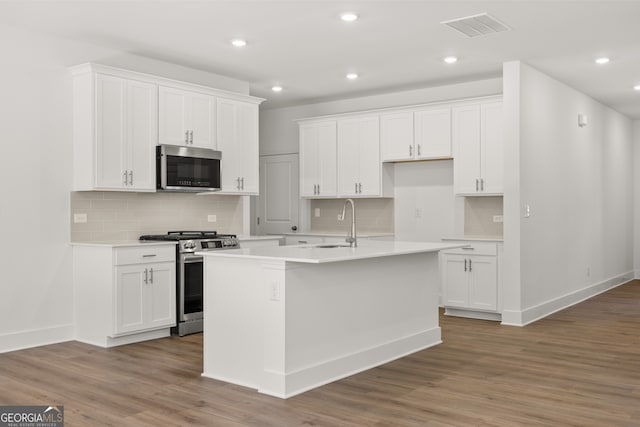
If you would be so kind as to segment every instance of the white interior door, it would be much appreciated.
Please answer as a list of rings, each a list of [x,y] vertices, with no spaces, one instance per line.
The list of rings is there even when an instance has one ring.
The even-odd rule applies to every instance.
[[[293,231],[293,227],[299,227],[299,184],[298,174],[299,162],[297,154],[261,156],[259,168],[260,172],[260,190],[258,199],[257,234],[261,235],[270,234],[280,234]]]

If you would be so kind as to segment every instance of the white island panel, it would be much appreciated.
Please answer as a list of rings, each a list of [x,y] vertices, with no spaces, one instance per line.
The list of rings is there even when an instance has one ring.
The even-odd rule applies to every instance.
[[[254,388],[263,393],[285,398],[432,346],[442,342],[438,320],[438,299],[439,279],[437,246],[452,248],[460,245],[423,244],[420,252],[416,246],[387,244],[387,251],[395,254],[371,256],[372,251],[378,253],[382,247],[314,249],[315,252],[333,252],[333,255],[318,255],[323,261],[310,261],[306,248],[298,248],[302,261],[291,261],[292,252],[274,254],[269,258],[262,252],[253,257],[239,251],[222,251],[205,256],[204,376]]]

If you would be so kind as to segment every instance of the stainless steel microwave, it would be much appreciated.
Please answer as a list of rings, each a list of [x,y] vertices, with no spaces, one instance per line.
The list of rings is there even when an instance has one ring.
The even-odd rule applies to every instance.
[[[157,145],[156,150],[156,187],[158,191],[195,192],[219,191],[221,187],[221,152],[209,149],[168,145]]]

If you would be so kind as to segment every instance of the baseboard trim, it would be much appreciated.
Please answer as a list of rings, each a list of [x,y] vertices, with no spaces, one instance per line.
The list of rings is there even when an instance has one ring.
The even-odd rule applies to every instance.
[[[45,328],[16,332],[0,335],[0,353],[15,351],[30,348],[70,341],[74,340],[74,324],[64,324]]]
[[[634,280],[635,274],[634,270],[622,274],[586,287],[521,311],[507,310],[503,311],[501,324],[512,326],[525,326],[559,311],[574,305],[619,286]]]
[[[336,359],[330,360],[293,372],[284,373],[268,371],[264,371],[261,383],[257,390],[261,393],[284,399],[289,398],[304,392],[392,361],[416,352],[441,344],[441,327],[435,327],[416,334],[386,343],[354,353],[345,355]]]

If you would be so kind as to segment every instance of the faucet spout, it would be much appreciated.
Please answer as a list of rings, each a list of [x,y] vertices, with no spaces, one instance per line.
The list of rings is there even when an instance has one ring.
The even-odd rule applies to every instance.
[[[342,214],[341,216],[343,221],[345,218],[347,204],[351,206],[352,218],[350,230],[348,235],[345,240],[352,248],[357,247],[356,224],[356,212],[354,203],[352,199],[346,199],[345,203],[343,206]]]

